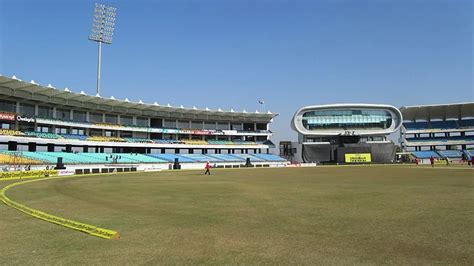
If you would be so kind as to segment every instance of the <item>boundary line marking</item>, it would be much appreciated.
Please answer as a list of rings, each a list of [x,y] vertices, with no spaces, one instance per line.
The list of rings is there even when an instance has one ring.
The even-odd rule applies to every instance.
[[[119,239],[120,237],[119,233],[115,231],[98,227],[96,226],[87,224],[57,216],[53,215],[28,207],[10,199],[4,194],[10,188],[24,184],[46,180],[57,179],[61,178],[74,177],[78,176],[56,176],[54,177],[48,177],[35,179],[24,181],[17,182],[10,184],[6,186],[0,190],[0,200],[9,206],[22,212],[32,216],[39,219],[72,229],[79,231],[98,237],[106,239]]]

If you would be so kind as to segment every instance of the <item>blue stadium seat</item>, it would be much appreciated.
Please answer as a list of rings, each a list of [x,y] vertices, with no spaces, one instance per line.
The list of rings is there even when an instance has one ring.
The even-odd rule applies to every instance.
[[[474,156],[474,149],[470,149],[472,150],[463,150],[464,154],[466,154],[469,158],[470,156],[470,158]]]
[[[62,134],[59,136],[61,136],[66,139],[75,139],[85,141],[87,138],[88,137],[84,135],[70,134]]]
[[[434,151],[415,151],[411,152],[414,156],[420,159],[427,159],[431,157],[438,158],[440,158],[439,154]]]
[[[459,127],[474,127],[474,119],[468,119],[464,120],[460,120],[458,121]]]
[[[184,156],[191,159],[196,161],[199,162],[208,162],[206,161],[213,162],[221,162],[222,160],[209,156],[202,154],[185,154],[187,155],[182,155]]]
[[[156,153],[158,154],[147,154],[147,156],[148,156],[161,159],[166,161],[172,163],[175,161],[175,158],[178,158],[179,162],[187,163],[196,162],[196,161],[190,158],[183,156],[179,154],[160,154]]]
[[[243,159],[246,160],[248,158],[250,158],[251,162],[253,161],[254,162],[264,162],[265,160],[261,158],[253,156],[253,154],[233,154],[233,155]]]
[[[456,137],[451,137],[447,138],[443,137],[437,137],[431,138],[427,137],[417,138],[407,138],[405,139],[409,142],[444,142],[463,141],[474,141],[474,136],[467,136],[463,137],[459,136],[454,136]]]
[[[428,122],[404,122],[403,125],[407,130],[424,129],[428,129],[429,127]]]
[[[221,161],[228,162],[243,162],[246,161],[242,158],[235,156],[234,156],[231,154],[207,154],[207,156],[215,158]]]
[[[461,158],[462,156],[462,152],[458,150],[444,150],[442,151],[438,151],[438,155],[439,154],[444,158],[448,157],[449,158]]]
[[[431,126],[431,128],[442,129],[453,129],[458,128],[456,121],[452,120],[448,120],[450,121],[432,121],[430,122]]]
[[[286,160],[276,155],[272,154],[253,154],[254,157],[256,157],[266,160],[264,161],[275,162],[281,162],[286,161]]]

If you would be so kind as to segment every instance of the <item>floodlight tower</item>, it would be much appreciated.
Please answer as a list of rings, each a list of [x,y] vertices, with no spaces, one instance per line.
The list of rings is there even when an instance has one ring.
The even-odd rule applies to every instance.
[[[101,66],[101,55],[102,43],[111,44],[113,36],[114,30],[115,21],[116,9],[115,7],[107,6],[103,4],[97,4],[96,2],[94,12],[93,21],[91,34],[88,39],[92,41],[98,42],[98,58],[97,81],[96,92],[99,96],[100,92]]]

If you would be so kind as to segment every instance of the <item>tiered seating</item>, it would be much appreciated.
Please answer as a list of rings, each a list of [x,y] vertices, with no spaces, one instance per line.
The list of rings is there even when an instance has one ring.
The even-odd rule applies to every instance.
[[[286,161],[286,160],[276,155],[270,154],[253,154],[254,157],[257,157],[262,159],[266,161],[271,161],[280,162]]]
[[[474,127],[474,119],[465,119],[467,120],[462,120],[458,121],[459,127],[463,128],[468,127]]]
[[[404,122],[403,124],[406,129],[408,130],[425,129],[429,128],[428,122]]]
[[[446,157],[451,158],[461,158],[462,156],[462,152],[458,150],[441,150],[443,151],[438,151],[438,155],[439,153],[441,157],[446,158]]]
[[[186,154],[185,157],[189,158],[197,162],[208,162],[206,161],[213,162],[219,162],[220,160],[216,158],[211,157],[203,154]]]
[[[119,124],[109,123],[103,122],[99,122],[101,123],[94,123],[94,125],[102,126],[111,127],[123,127],[123,126]]]
[[[23,151],[25,152],[21,152],[22,156],[30,159],[40,161],[44,163],[47,163],[52,164],[57,163],[57,156],[49,155],[46,151],[45,153],[41,152],[29,152]]]
[[[91,163],[96,163],[100,164],[105,163],[111,163],[112,159],[110,159],[110,155],[105,153],[81,153],[82,156],[86,157],[90,164]]]
[[[221,161],[228,162],[244,162],[245,160],[245,159],[235,156],[231,154],[207,154],[207,156],[212,157]]]
[[[406,140],[409,142],[441,142],[460,141],[474,141],[474,136],[467,136],[463,137],[457,136],[456,137],[452,137],[448,138],[440,137],[431,138],[427,137],[419,138],[407,138]]]
[[[162,139],[156,139],[152,140],[156,143],[161,144],[181,144],[182,142],[178,140],[174,140]]]
[[[88,141],[108,142],[127,142],[123,138],[115,137],[95,136],[92,136],[87,138]]]
[[[23,136],[24,134],[23,132],[16,130],[4,129],[0,129],[0,135],[15,136]]]
[[[441,121],[419,122],[405,122],[403,123],[404,127],[408,130],[430,129],[454,129],[459,128],[474,127],[474,119],[466,119],[464,120],[453,120]]]
[[[29,132],[25,132],[25,135],[30,136],[47,139],[61,139],[63,138],[59,135],[54,133],[43,132],[31,131]]]
[[[440,129],[454,129],[458,127],[456,121],[450,120],[448,121],[432,121],[430,122],[431,126],[431,128]]]
[[[208,144],[215,145],[233,145],[234,143],[232,141],[224,140],[208,140]]]
[[[173,163],[177,157],[181,163],[208,162],[245,162],[246,158],[250,158],[252,162],[263,162],[267,161],[271,162],[282,161],[286,161],[276,155],[266,154],[183,154],[149,154],[125,153],[78,153],[56,152],[29,152],[25,151],[19,152],[5,151],[0,153],[0,164],[9,164],[14,162],[22,164],[55,164],[61,156],[64,164],[109,164],[114,162],[121,163],[129,163],[133,164],[144,163]]]
[[[464,154],[465,154],[469,157],[473,157],[474,155],[474,150],[463,150]]]
[[[158,139],[136,138],[129,137],[125,138],[116,137],[96,136],[91,136],[72,134],[58,134],[43,132],[32,131],[23,133],[23,132],[15,130],[4,129],[0,129],[0,135],[22,136],[26,136],[42,138],[49,139],[71,139],[85,141],[110,142],[118,142],[141,143],[173,144],[201,145],[252,145],[261,144],[268,145],[274,147],[274,145],[270,140],[264,141],[260,141],[256,142],[252,141],[234,140],[235,141],[223,140],[211,140],[207,141],[201,140],[178,140]]]
[[[239,145],[254,145],[257,143],[252,141],[235,140],[234,139],[234,142],[233,140],[234,144]]]
[[[420,159],[427,159],[431,157],[438,158],[440,158],[439,154],[434,151],[413,151],[412,154],[416,157]]]
[[[90,163],[90,160],[86,157],[82,156],[81,153],[77,153],[57,152],[39,152],[44,155],[55,157],[55,163],[57,160],[57,158],[62,157],[63,159],[63,163],[68,164],[77,164]]]
[[[88,137],[84,135],[70,134],[61,134],[62,137],[66,139],[75,139],[83,141],[87,140]]]
[[[248,158],[250,158],[251,161],[256,162],[264,162],[265,160],[261,158],[253,156],[253,154],[233,154],[233,156],[236,156],[245,160]]]
[[[196,161],[190,158],[183,156],[179,154],[147,154],[147,156],[148,156],[164,160],[171,163],[175,161],[175,158],[178,158],[179,162],[187,163],[196,162]]]
[[[144,138],[124,138],[127,142],[134,143],[154,143],[153,140]]]
[[[203,140],[182,140],[185,144],[190,145],[206,145],[209,143]]]
[[[42,162],[40,161],[31,159],[21,156],[22,155],[21,154],[17,152],[16,154],[20,155],[20,156],[16,156],[14,152],[0,152],[0,164],[39,164]]]
[[[122,159],[124,159],[129,160],[134,162],[149,163],[162,163],[167,162],[166,160],[158,158],[145,155],[141,154],[134,153],[130,154],[124,153],[113,154],[115,155],[118,155],[122,157]]]

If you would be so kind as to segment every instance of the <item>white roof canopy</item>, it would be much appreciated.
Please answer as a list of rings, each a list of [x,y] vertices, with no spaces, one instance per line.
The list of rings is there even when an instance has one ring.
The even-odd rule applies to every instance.
[[[153,103],[133,102],[127,99],[123,100],[118,100],[112,97],[102,97],[98,95],[88,95],[82,92],[80,93],[73,92],[69,89],[59,89],[55,88],[50,84],[46,86],[39,85],[33,81],[29,82],[25,82],[19,79],[14,76],[11,78],[0,75],[0,94],[4,99],[11,98],[20,98],[26,101],[43,102],[48,105],[65,106],[87,109],[94,111],[100,111],[148,116],[186,118],[192,118],[196,115],[196,119],[229,120],[229,121],[236,120],[260,122],[268,122],[277,115],[270,112],[264,113],[237,112],[232,109],[228,111],[219,110],[201,109],[195,108],[173,107],[169,105],[160,105]],[[201,116],[209,116],[209,118],[204,118]]]
[[[412,121],[419,120],[427,120],[442,119],[440,120],[451,119],[474,118],[474,102],[467,102],[465,103],[444,104],[434,105],[405,106],[400,108],[404,120],[408,120]]]

